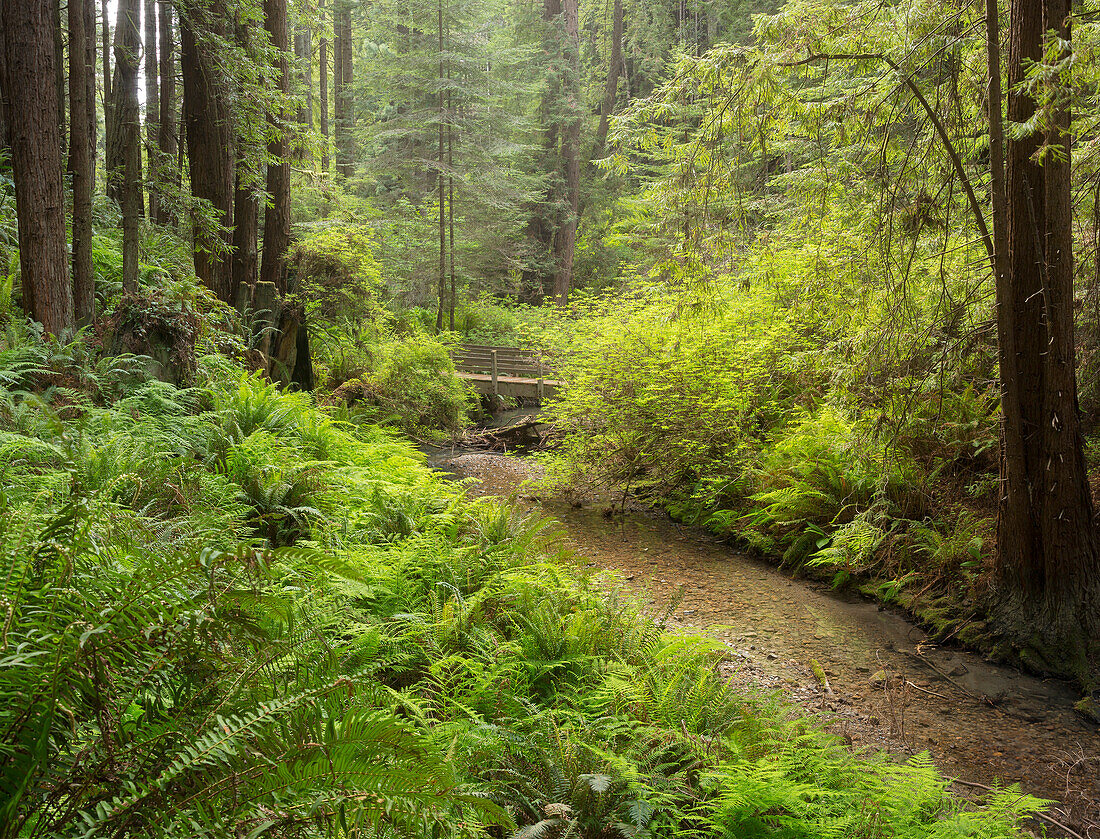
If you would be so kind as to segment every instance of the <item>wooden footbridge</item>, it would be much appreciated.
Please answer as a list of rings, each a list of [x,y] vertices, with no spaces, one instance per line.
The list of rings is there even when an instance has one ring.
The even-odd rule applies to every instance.
[[[556,394],[560,387],[560,382],[546,375],[553,372],[540,352],[528,349],[471,344],[460,344],[451,349],[458,377],[468,382],[482,395],[496,395],[540,400]]]

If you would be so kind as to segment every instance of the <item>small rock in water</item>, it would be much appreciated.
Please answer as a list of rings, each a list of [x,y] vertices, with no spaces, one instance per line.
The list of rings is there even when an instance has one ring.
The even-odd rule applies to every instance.
[[[957,677],[965,675],[969,672],[967,667],[960,663],[953,668],[949,671],[949,675],[953,677]]]
[[[882,685],[889,681],[889,676],[885,670],[879,670],[870,677],[869,682],[872,685],[877,686]]]
[[[767,654],[767,658],[769,661],[773,661],[778,659],[778,655],[777,654],[773,652],[774,653],[769,653]]]

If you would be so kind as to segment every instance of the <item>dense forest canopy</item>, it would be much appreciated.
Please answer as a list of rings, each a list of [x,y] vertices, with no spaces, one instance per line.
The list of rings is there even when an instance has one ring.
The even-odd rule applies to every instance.
[[[677,633],[609,579],[579,570],[554,527],[508,502],[478,499],[427,470],[412,444],[455,442],[483,413],[501,409],[497,358],[527,359],[541,405],[543,492],[637,502],[785,566],[905,610],[937,642],[961,644],[1034,673],[1072,680],[1081,717],[1100,723],[1100,546],[1092,487],[1100,485],[1100,4],[1095,0],[540,0],[0,0],[0,836],[517,836],[1018,836],[1043,803],[1011,786],[964,804],[925,754],[902,763],[856,755],[817,724],[723,679],[721,643]],[[479,397],[459,359],[492,358],[491,392]]]

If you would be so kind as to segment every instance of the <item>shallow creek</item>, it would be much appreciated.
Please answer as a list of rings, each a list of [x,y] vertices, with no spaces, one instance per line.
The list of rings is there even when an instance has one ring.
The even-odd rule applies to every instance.
[[[903,752],[929,751],[944,772],[960,780],[959,793],[980,793],[982,784],[1020,783],[1025,792],[1061,802],[1052,815],[1084,837],[1100,839],[1100,731],[1073,713],[1074,692],[1061,682],[1041,680],[982,660],[978,655],[933,644],[919,628],[894,611],[806,580],[793,579],[764,562],[740,555],[701,531],[681,527],[664,516],[638,511],[609,517],[609,505],[594,502],[578,506],[559,499],[539,499],[524,481],[538,477],[538,467],[526,460],[501,454],[445,452],[429,453],[429,462],[436,468],[470,479],[471,493],[511,497],[563,522],[563,538],[583,567],[618,571],[626,585],[660,607],[676,601],[672,621],[687,628],[704,631],[731,647],[730,676],[744,683],[779,690],[812,712],[826,714],[834,731],[856,746],[884,747]],[[811,670],[818,661],[828,681],[827,688]]]

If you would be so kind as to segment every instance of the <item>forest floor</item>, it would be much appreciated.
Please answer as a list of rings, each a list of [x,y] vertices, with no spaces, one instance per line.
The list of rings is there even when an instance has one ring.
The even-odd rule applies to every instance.
[[[537,463],[512,456],[484,453],[442,453],[431,457],[433,466],[471,480],[471,493],[509,497],[547,513],[565,524],[562,536],[582,566],[618,572],[625,585],[661,610],[675,604],[669,623],[691,631],[705,631],[731,648],[727,675],[750,688],[777,690],[812,714],[821,716],[833,731],[857,748],[886,748],[902,755],[928,751],[943,772],[958,779],[957,793],[977,793],[994,784],[1019,783],[1025,792],[1060,802],[1050,815],[1083,837],[1100,837],[1100,730],[1073,713],[1074,691],[1062,682],[1038,679],[1009,668],[990,664],[971,652],[934,645],[919,628],[895,611],[807,580],[790,578],[767,563],[740,555],[701,531],[680,526],[666,517],[629,504],[619,516],[620,500],[541,498],[534,483],[542,474]]]

